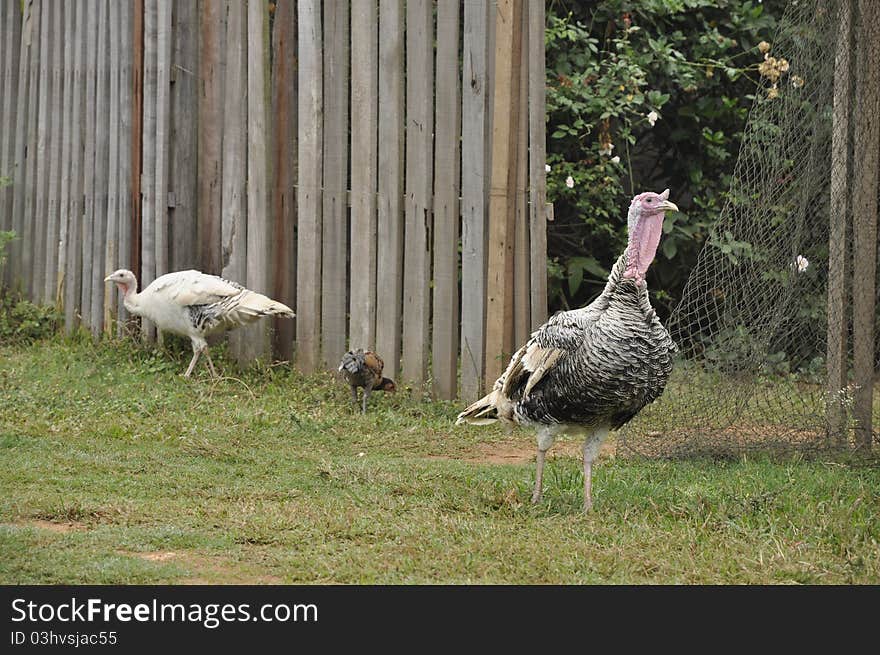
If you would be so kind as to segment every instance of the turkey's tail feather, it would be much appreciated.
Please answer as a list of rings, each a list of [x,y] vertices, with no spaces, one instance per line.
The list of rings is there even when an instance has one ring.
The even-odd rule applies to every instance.
[[[233,304],[226,313],[227,317],[240,324],[249,324],[265,316],[278,316],[290,318],[295,318],[294,312],[287,306],[262,294],[248,290],[243,290],[240,294],[229,299]]]
[[[512,402],[502,394],[500,388],[497,388],[469,406],[458,415],[456,425],[468,423],[474,425],[484,425],[496,422],[498,420],[510,420],[512,416]]]
[[[358,373],[364,365],[365,361],[363,349],[356,351],[350,351],[344,354],[338,369],[339,372],[347,371],[352,374]]]

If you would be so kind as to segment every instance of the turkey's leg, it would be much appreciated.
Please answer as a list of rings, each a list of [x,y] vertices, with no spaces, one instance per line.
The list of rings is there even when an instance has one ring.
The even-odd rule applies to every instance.
[[[206,345],[203,349],[205,356],[207,360],[212,377],[216,379],[216,378],[220,377],[217,374],[211,358],[209,352],[208,348]]]
[[[357,388],[355,385],[351,385],[350,388],[351,390],[352,402],[355,408],[357,408],[358,404],[358,397]]]
[[[362,403],[362,413],[366,415],[367,402],[370,392],[369,386],[365,386],[364,389]]]
[[[538,434],[538,449],[536,461],[536,469],[535,486],[532,498],[532,503],[539,503],[542,498],[542,489],[543,471],[545,460],[546,451],[552,446],[555,438],[555,434],[550,428],[542,428]]]
[[[584,512],[589,512],[593,506],[591,493],[592,473],[592,463],[597,456],[602,443],[609,433],[609,429],[604,427],[597,429],[588,435],[584,443],[583,449],[584,483]]]
[[[184,377],[189,377],[194,369],[195,366],[201,353],[201,349],[195,349],[193,357],[185,373],[184,372]]]

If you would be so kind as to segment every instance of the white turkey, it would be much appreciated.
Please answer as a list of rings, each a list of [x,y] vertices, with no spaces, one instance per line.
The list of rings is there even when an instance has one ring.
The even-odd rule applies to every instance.
[[[671,371],[676,347],[650,305],[645,275],[656,253],[666,211],[677,211],[676,205],[668,201],[669,189],[660,194],[645,192],[633,197],[628,213],[628,246],[613,267],[603,292],[586,307],[557,313],[533,333],[528,341],[512,357],[505,371],[495,383],[492,391],[459,414],[456,423],[484,424],[498,420],[537,428],[538,445],[535,484],[532,502],[541,502],[545,454],[560,433],[583,434],[584,511],[592,509],[592,463],[609,432],[624,425],[646,405],[661,396]]]
[[[207,335],[233,329],[256,321],[261,317],[275,315],[293,318],[295,314],[289,307],[264,295],[247,289],[235,282],[194,270],[177,271],[160,276],[138,294],[136,277],[130,270],[120,269],[106,277],[104,281],[116,284],[123,296],[124,307],[131,313],[149,319],[161,330],[190,337],[194,354],[184,376],[190,376],[201,354],[205,354],[212,376],[218,377],[208,352]]]

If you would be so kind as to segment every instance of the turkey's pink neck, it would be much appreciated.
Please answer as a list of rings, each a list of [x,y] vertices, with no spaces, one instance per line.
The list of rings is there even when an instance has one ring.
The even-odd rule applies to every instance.
[[[629,242],[627,250],[627,266],[622,276],[639,281],[643,280],[650,265],[655,257],[662,231],[663,213],[651,215],[642,215],[629,235]]]

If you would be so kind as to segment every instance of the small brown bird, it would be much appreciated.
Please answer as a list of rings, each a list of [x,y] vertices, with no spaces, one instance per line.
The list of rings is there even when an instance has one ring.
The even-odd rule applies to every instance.
[[[342,358],[338,371],[342,373],[345,380],[350,385],[352,396],[352,401],[357,407],[358,399],[357,387],[363,387],[362,413],[366,413],[367,402],[370,394],[374,390],[390,392],[397,391],[394,381],[381,375],[385,364],[375,352],[358,349],[346,353]]]

